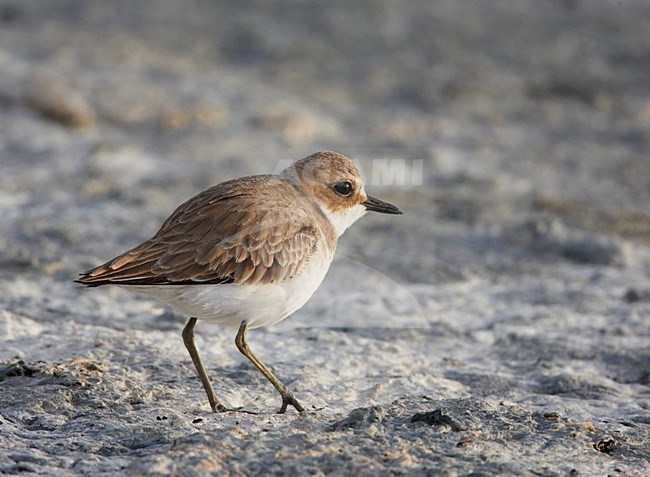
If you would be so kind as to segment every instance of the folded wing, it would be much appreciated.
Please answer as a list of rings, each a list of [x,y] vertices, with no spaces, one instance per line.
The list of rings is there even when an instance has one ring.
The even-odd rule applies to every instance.
[[[167,219],[159,231],[149,240],[100,266],[82,273],[78,282],[89,286],[112,285],[170,285],[235,283],[262,284],[283,281],[298,275],[319,247],[322,231],[317,227],[290,184],[272,176],[255,176],[236,182],[230,181],[211,188],[184,203]]]

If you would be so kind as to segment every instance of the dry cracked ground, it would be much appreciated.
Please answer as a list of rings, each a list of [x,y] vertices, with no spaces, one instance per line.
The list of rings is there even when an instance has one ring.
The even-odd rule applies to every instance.
[[[0,473],[31,475],[649,475],[650,463],[650,4],[644,0],[490,1],[363,0],[355,2],[236,1],[138,2],[1,0],[0,15]],[[372,194],[401,206],[403,217],[366,216],[341,238],[337,257],[324,284],[304,308],[277,326],[249,333],[250,345],[294,390],[309,412],[277,415],[279,396],[235,349],[233,332],[199,322],[196,340],[220,396],[230,406],[258,413],[211,413],[179,334],[185,320],[156,301],[117,289],[84,290],[72,283],[77,274],[147,239],[178,204],[207,186],[241,175],[275,172],[288,161],[321,149],[335,149],[358,161]]]

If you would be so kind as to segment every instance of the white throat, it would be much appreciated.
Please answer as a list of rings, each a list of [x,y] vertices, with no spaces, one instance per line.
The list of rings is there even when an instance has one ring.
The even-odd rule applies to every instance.
[[[367,211],[364,205],[359,204],[359,205],[334,212],[330,210],[325,206],[322,208],[326,216],[334,228],[339,237],[344,233],[346,229],[364,215]]]

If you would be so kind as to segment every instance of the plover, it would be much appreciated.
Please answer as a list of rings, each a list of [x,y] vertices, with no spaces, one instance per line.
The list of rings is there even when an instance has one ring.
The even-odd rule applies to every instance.
[[[198,319],[238,329],[235,341],[237,347],[277,389],[283,399],[278,413],[284,413],[290,404],[301,413],[304,409],[291,392],[249,348],[246,338],[248,329],[277,323],[304,305],[321,283],[333,259],[338,237],[353,223],[369,211],[391,214],[402,214],[397,207],[367,195],[359,171],[351,160],[333,151],[322,151],[297,161],[277,175],[257,175],[227,181],[203,191],[178,207],[152,238],[96,268],[83,272],[77,282],[90,287],[113,285],[144,293],[162,300],[190,318],[182,332],[182,337],[214,412],[229,410],[218,399],[195,346],[193,330]]]

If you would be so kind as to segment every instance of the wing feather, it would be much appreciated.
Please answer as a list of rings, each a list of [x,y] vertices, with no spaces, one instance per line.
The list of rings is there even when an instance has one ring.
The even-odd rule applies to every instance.
[[[300,199],[293,185],[275,176],[253,176],[239,181],[229,181],[207,190],[184,203],[166,220],[161,228],[151,239],[104,264],[83,273],[78,282],[92,287],[106,284],[137,285],[166,285],[196,283],[263,283],[281,282],[299,274],[319,247],[324,245],[325,236],[330,233],[326,219],[319,216],[315,222],[313,213],[320,214],[316,207]]]

